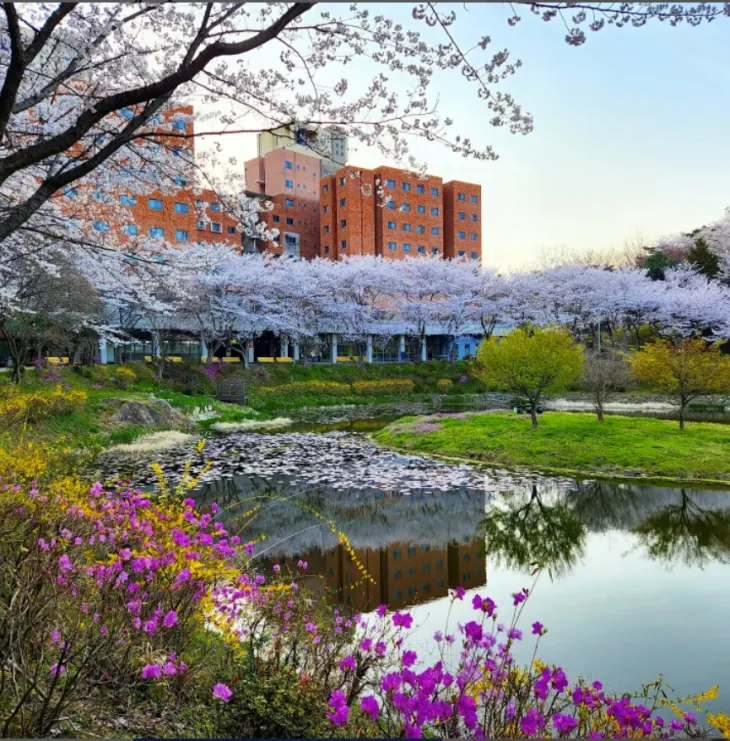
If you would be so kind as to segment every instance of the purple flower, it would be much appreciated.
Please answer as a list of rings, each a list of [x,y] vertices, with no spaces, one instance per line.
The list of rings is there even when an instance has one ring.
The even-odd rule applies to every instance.
[[[464,595],[466,590],[462,587],[458,585],[454,591],[454,597],[460,600],[463,600]]]
[[[520,727],[523,733],[529,737],[537,736],[538,730],[544,727],[544,718],[537,710],[533,708],[525,715],[520,722]]]
[[[62,665],[60,666],[56,663],[50,667],[50,673],[55,676],[60,675],[66,673],[66,668]]]
[[[417,659],[417,652],[409,650],[403,653],[402,659],[402,663],[404,667],[410,667],[414,665]]]
[[[165,615],[163,619],[163,626],[166,628],[170,628],[175,627],[178,623],[178,618],[176,612],[173,610],[169,610]]]
[[[335,725],[340,726],[347,722],[349,715],[349,709],[346,703],[346,695],[340,690],[334,690],[331,695],[328,704],[334,711],[333,713],[327,713],[327,718]]]
[[[342,671],[355,671],[357,665],[355,659],[351,656],[347,656],[340,660],[339,666]]]
[[[526,596],[523,592],[513,593],[513,605],[516,606],[525,601],[526,597]]]
[[[162,669],[165,675],[172,676],[176,674],[177,670],[176,666],[172,661],[168,661],[163,665]]]
[[[360,647],[362,651],[370,651],[372,647],[373,643],[371,638],[366,638],[361,642]]]
[[[537,621],[532,624],[532,634],[535,635],[539,635],[537,636],[543,635],[544,627],[539,621]]]
[[[555,713],[552,717],[552,723],[557,730],[562,733],[568,733],[573,730],[578,726],[578,721],[571,716],[559,713]]]
[[[63,554],[58,560],[58,564],[60,569],[65,572],[73,569],[73,565],[68,556],[69,555]]]
[[[412,625],[413,621],[412,615],[405,613],[398,613],[393,614],[392,619],[393,625],[397,627],[403,627],[409,630]]]
[[[386,615],[387,611],[387,605],[383,604],[379,605],[376,611],[377,615],[381,618],[382,618]]]
[[[689,725],[694,725],[697,723],[696,718],[692,713],[686,713],[684,717],[684,721]]]
[[[440,631],[436,631],[433,637],[435,641],[440,642],[443,640],[443,633]]]
[[[279,564],[275,564],[273,567],[273,571],[278,573],[279,572],[281,568]]]
[[[141,675],[143,679],[156,679],[160,678],[162,670],[160,666],[151,664],[148,664],[143,667],[141,671]]]
[[[522,640],[522,631],[516,628],[511,628],[507,633],[507,637],[512,640]]]
[[[370,717],[371,722],[375,722],[380,711],[379,705],[375,697],[371,695],[362,697],[360,707],[361,711]]]
[[[471,641],[475,643],[482,639],[483,633],[482,627],[474,621],[471,621],[464,626],[464,632]]]
[[[682,723],[680,721],[676,720],[672,720],[670,724],[670,729],[674,731],[679,731],[683,729]]]
[[[55,629],[56,630],[51,631],[51,641],[56,644],[60,643],[61,639],[61,634],[59,630]]]
[[[212,692],[213,697],[220,699],[227,704],[229,702],[233,694],[229,687],[222,683],[218,683],[213,687]]]

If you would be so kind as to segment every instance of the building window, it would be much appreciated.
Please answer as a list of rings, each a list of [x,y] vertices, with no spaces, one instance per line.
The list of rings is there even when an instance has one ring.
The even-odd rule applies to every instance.
[[[63,190],[63,195],[67,197],[68,198],[76,198],[78,194],[77,188],[73,187],[70,187]]]
[[[408,232],[412,231],[411,230],[411,225],[408,223],[404,223],[402,226],[403,231]]]
[[[478,220],[478,218],[476,214],[472,214],[471,213],[470,218],[472,222],[477,222]]]
[[[459,258],[460,257],[464,257],[466,253],[462,250],[461,249],[458,253]]]
[[[411,250],[411,245],[406,243],[405,242],[402,246],[403,253],[404,252],[410,252]]]
[[[458,217],[459,220],[465,220],[466,216],[464,212],[459,212]]]
[[[409,204],[405,204],[405,202],[401,207],[401,211],[404,212],[410,212],[411,209]]]
[[[340,185],[343,186],[346,184],[346,177],[341,177],[340,180]]]
[[[391,200],[387,202],[387,207],[392,210],[396,208],[396,206],[395,201]]]
[[[95,191],[93,194],[93,200],[100,202],[106,202],[107,198],[104,194],[99,191]]]
[[[471,252],[471,259],[475,260],[478,259],[478,253],[476,252]]]
[[[425,226],[421,225],[418,225],[416,228],[417,233],[421,234],[425,234]]]
[[[293,163],[290,161],[286,161],[285,159],[284,164],[284,168],[289,170],[293,169]]]
[[[430,583],[424,583],[422,589],[423,593],[427,593],[430,592]]]
[[[341,249],[345,250],[347,247],[347,242],[346,240],[342,240],[341,243]]]
[[[410,183],[404,182],[402,184],[402,190],[405,191],[410,191],[411,189],[411,187]]]
[[[439,194],[439,189],[437,188],[432,188],[431,191],[431,195],[434,196],[438,196]]]
[[[471,241],[477,241],[478,235],[475,233],[471,233],[470,235]]]
[[[195,203],[196,208],[201,208],[203,207],[203,203],[202,200],[196,200]]]
[[[437,560],[436,568],[439,569],[443,569],[444,567],[444,562],[443,560],[439,560],[438,562]]]
[[[129,120],[133,117],[133,113],[132,109],[128,108],[125,108],[120,111],[122,117]]]
[[[465,201],[465,194],[463,193],[458,193],[458,200],[461,201]]]
[[[300,165],[298,163],[296,167],[297,170],[301,170],[302,169]]]
[[[188,183],[186,179],[181,176],[176,176],[174,179],[175,184],[181,187],[185,187]]]
[[[219,222],[211,222],[210,227],[211,232],[217,233],[221,233],[222,229],[221,223]]]
[[[284,185],[285,183],[285,187],[289,189],[293,189],[293,181],[286,179]]]
[[[323,193],[328,193],[328,186],[326,183],[323,187]]]
[[[163,203],[161,199],[157,199],[150,198],[148,201],[148,206],[151,210],[162,211],[163,209]]]
[[[329,246],[325,246],[324,249],[324,254],[329,254],[330,249]]]
[[[327,214],[329,212],[329,208],[326,204],[323,208],[323,213]],[[289,205],[288,202],[287,205]]]
[[[182,147],[180,146],[174,146],[173,149],[173,154],[175,157],[179,157],[182,151]]]
[[[434,255],[438,255],[439,253],[439,249],[435,247],[433,248],[431,248],[431,254]]]
[[[128,224],[122,227],[122,232],[130,236],[134,236],[138,234],[138,227],[133,224]]]
[[[341,198],[340,201],[339,205],[342,207],[344,207],[346,204],[346,200],[345,198]]]
[[[160,227],[150,227],[149,232],[149,237],[160,238],[164,237],[164,228]]]
[[[393,574],[393,578],[396,579],[402,578],[401,577],[402,573],[400,569],[396,569],[398,570],[394,570]]]
[[[227,229],[227,233],[230,235],[235,235],[236,233],[236,227],[234,226],[228,226]]]
[[[120,201],[121,205],[128,206],[136,206],[136,197],[131,195],[120,195]]]
[[[426,252],[426,250],[425,246],[423,246],[419,245],[417,248],[418,253],[423,254],[427,253]]]
[[[425,186],[421,184],[419,184],[418,186],[417,184],[416,192],[419,194],[424,194],[425,192]]]
[[[109,225],[107,221],[95,221],[93,227],[94,231],[101,232],[108,232],[109,228]]]
[[[434,216],[438,216],[439,214],[439,210],[437,207],[433,207],[432,209],[431,207],[431,215]]]
[[[278,215],[273,215],[272,219],[273,223],[279,223],[280,221],[280,216]]]
[[[396,242],[389,242],[388,245],[388,249],[391,251],[395,251],[397,248]]]
[[[394,188],[395,186],[395,181],[391,179],[388,179],[386,182],[386,186],[389,188]]]
[[[347,224],[347,220],[346,219],[342,219],[340,222],[341,228],[346,228]]]
[[[476,204],[477,202],[478,204],[478,196],[476,195],[471,195],[470,198],[471,202]]]
[[[402,594],[401,590],[395,590],[394,593],[394,598],[395,600],[399,600],[402,598]]]
[[[189,210],[188,204],[180,202],[175,202],[175,212],[179,214],[188,214]]]
[[[439,233],[439,228],[437,227],[432,227],[431,230],[431,234],[434,235],[438,235]]]
[[[393,230],[396,228],[396,223],[393,221],[388,221],[387,224],[387,228]]]
[[[294,201],[291,199],[286,199],[285,201],[285,205],[288,207],[293,207],[294,205]],[[325,207],[325,214],[327,211],[327,207]]]
[[[468,572],[464,572],[464,579],[465,581],[469,581],[471,578],[471,573],[469,570]]]
[[[329,232],[329,225],[325,225],[324,228],[324,233],[328,234]]]
[[[426,210],[424,205],[418,205],[417,208],[417,212],[423,214],[424,214]]]
[[[184,120],[180,119],[175,119],[173,123],[173,128],[174,130],[185,131],[186,129],[186,124]]]
[[[415,567],[409,567],[408,570],[408,575],[412,575],[411,576],[415,575],[416,571]],[[415,589],[415,587],[411,587],[411,589]]]
[[[466,233],[463,231],[458,231],[458,238],[461,239],[465,239],[466,237]]]
[[[188,231],[182,230],[176,230],[176,238],[178,242],[188,242],[189,240],[189,235]]]
[[[286,220],[286,224],[292,226],[290,225],[294,225],[294,219],[289,217]]]
[[[393,556],[392,554],[393,559],[399,559],[401,556],[401,552],[399,549],[395,549],[393,552]]]
[[[201,220],[197,221],[197,229],[200,230],[204,230],[205,228],[205,224],[204,220]]]

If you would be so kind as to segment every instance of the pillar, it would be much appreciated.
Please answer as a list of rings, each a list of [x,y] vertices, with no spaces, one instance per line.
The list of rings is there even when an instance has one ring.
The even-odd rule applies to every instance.
[[[427,361],[428,357],[427,344],[427,338],[424,336],[421,348],[421,361]]]
[[[289,356],[289,352],[288,347],[288,342],[282,341],[280,344],[280,357],[284,358]]]
[[[105,365],[108,363],[107,356],[107,340],[103,338],[99,340],[99,351],[100,363]]]
[[[201,340],[201,347],[200,352],[201,358],[201,362],[207,362],[205,361],[209,360],[208,355],[208,349],[204,341]],[[207,359],[204,361],[203,358]]]
[[[373,339],[372,335],[367,335],[366,356],[366,363],[373,363]]]
[[[293,361],[295,362],[299,362],[300,356],[300,347],[298,343],[294,343],[293,346]]]
[[[249,364],[254,362],[254,342],[249,340],[246,345],[247,361]]]
[[[338,363],[337,362],[338,344],[338,335],[333,333],[331,336],[330,353],[330,362],[334,364]]]
[[[399,354],[398,359],[401,361],[405,360],[406,344],[406,339],[405,335],[399,335]]]

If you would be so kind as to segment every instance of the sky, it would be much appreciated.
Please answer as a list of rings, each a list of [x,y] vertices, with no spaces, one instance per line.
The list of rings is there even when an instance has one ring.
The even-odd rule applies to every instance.
[[[501,86],[535,117],[534,132],[516,136],[488,125],[489,112],[474,90],[458,73],[437,74],[433,85],[440,98],[440,110],[455,120],[453,129],[481,144],[492,144],[500,156],[497,161],[481,162],[460,157],[437,144],[414,140],[411,151],[434,175],[480,183],[483,196],[483,264],[500,268],[520,268],[534,263],[542,251],[561,247],[572,250],[620,248],[628,239],[650,242],[672,232],[687,231],[721,217],[730,199],[730,18],[693,28],[652,22],[641,28],[608,28],[589,35],[586,45],[576,48],[564,43],[565,29],[560,20],[546,23],[521,7],[522,22],[513,28],[507,24],[508,4],[453,3],[458,18],[452,33],[468,47],[485,34],[491,36],[494,49],[508,48],[524,65]],[[350,164],[365,167],[396,163],[361,145],[351,147]],[[410,3],[371,6],[413,29]],[[351,87],[366,86],[374,69],[359,63],[345,69]],[[256,155],[255,135],[243,135],[236,142],[236,155],[244,160]]]

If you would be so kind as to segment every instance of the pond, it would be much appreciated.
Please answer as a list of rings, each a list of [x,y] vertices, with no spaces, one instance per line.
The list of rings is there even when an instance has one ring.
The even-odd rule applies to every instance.
[[[417,628],[411,639],[427,657],[433,633],[444,628],[450,604],[448,589],[463,585],[468,591],[464,601],[455,603],[450,619],[452,629],[471,618],[472,594],[490,595],[502,607],[501,616],[508,623],[512,612],[510,593],[533,586],[533,563],[545,564],[520,621],[526,636],[533,621],[540,620],[550,631],[541,643],[540,658],[561,665],[570,675],[598,679],[614,691],[638,689],[662,673],[678,695],[702,692],[719,683],[721,697],[707,706],[730,713],[730,642],[726,639],[730,613],[730,492],[580,481],[459,466],[382,450],[359,433],[329,430],[260,434],[235,434],[209,439],[201,456],[179,448],[157,458],[173,482],[187,456],[195,473],[206,459],[214,463],[196,492],[202,504],[218,501],[230,531],[248,539],[266,535],[256,555],[263,573],[273,573],[274,563],[293,568],[299,559],[309,562],[307,584],[339,605],[366,612],[385,602],[393,609],[412,608]],[[315,513],[334,520],[375,582],[364,580],[339,538]],[[153,476],[129,460],[114,465],[152,486]],[[516,659],[529,663],[534,644],[528,639],[515,650]]]

